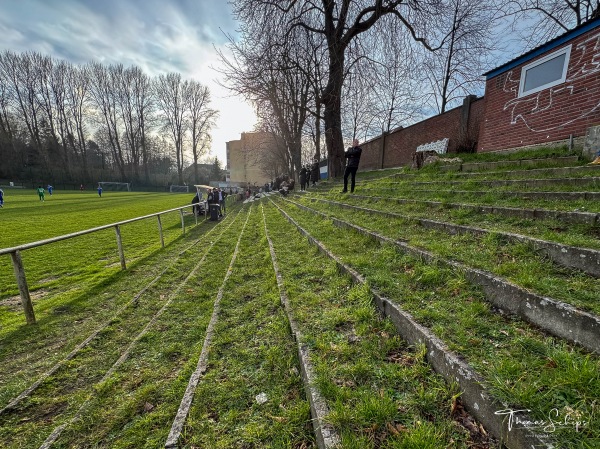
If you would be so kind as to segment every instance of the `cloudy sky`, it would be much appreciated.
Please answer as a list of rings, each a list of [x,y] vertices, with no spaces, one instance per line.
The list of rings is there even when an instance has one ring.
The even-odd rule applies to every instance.
[[[224,81],[216,69],[220,66],[215,48],[223,49],[226,40],[223,33],[234,34],[236,27],[227,0],[0,0],[0,51],[9,50],[17,52],[34,51],[78,64],[95,60],[105,64],[120,63],[126,66],[137,65],[150,76],[175,72],[181,73],[184,78],[197,80],[211,89],[214,108],[220,110],[220,117],[213,132],[212,154],[225,163],[225,141],[240,139],[241,132],[252,131],[255,120],[252,108],[240,98],[232,96],[230,92],[217,85],[217,80]]]

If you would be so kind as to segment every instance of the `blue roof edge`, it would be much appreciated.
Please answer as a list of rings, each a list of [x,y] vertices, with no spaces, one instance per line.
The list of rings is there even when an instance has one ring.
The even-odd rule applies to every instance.
[[[560,36],[498,67],[490,71],[483,74],[486,78],[486,81],[537,57],[591,30],[600,26],[600,18],[589,21],[572,30],[571,30]]]

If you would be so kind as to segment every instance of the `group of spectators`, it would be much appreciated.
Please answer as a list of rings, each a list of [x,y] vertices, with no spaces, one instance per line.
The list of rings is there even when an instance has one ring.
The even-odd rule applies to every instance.
[[[213,204],[218,205],[219,209],[219,217],[223,217],[225,213],[226,205],[226,198],[229,194],[224,190],[216,187],[207,189],[206,194],[207,194],[206,201],[208,207]],[[205,212],[205,209],[201,201],[202,197],[201,193],[197,192],[192,201],[194,214],[198,215]]]
[[[316,159],[312,164],[308,164],[302,167],[299,173],[299,178],[301,189],[301,191],[308,189],[312,182],[313,187],[320,178],[320,174],[319,163]]]

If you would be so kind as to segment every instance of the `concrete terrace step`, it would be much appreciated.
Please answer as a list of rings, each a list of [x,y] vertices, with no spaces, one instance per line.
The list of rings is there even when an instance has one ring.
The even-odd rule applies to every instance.
[[[535,192],[517,191],[497,191],[492,192],[496,195],[528,199],[555,200],[563,200],[567,201],[572,200],[600,201],[600,192],[588,192],[582,191],[578,192],[542,191]],[[458,195],[477,195],[477,196],[489,194],[490,191],[451,190],[447,192]],[[419,189],[410,191],[414,193],[435,194],[439,194],[441,190],[433,190]],[[370,190],[377,190],[375,189],[367,189]]]
[[[557,176],[568,176],[574,174],[578,174],[593,173],[600,170],[600,165],[585,165],[583,166],[547,168],[534,168],[526,170],[493,171],[471,172],[460,172],[452,173],[450,176],[454,177],[477,178],[485,176],[504,176],[508,175],[518,177],[522,177],[532,175],[547,174]],[[397,173],[392,176],[396,178],[411,177],[416,177],[421,176],[417,173]]]
[[[429,205],[433,207],[448,208],[463,208],[473,210],[482,213],[497,214],[512,217],[532,219],[553,219],[569,223],[580,223],[590,225],[600,224],[600,213],[586,212],[571,212],[542,209],[529,209],[509,207],[493,206],[462,203],[450,203],[438,201],[431,201],[405,198],[359,195],[354,195],[359,198],[390,201],[394,201],[401,204],[412,203],[420,203]]]
[[[585,178],[544,178],[530,179],[508,180],[479,180],[457,181],[406,181],[398,183],[392,183],[390,184],[417,186],[436,186],[440,185],[449,186],[480,185],[493,187],[510,186],[536,187],[553,186],[600,187],[600,177],[587,177]]]
[[[500,235],[510,241],[522,243],[529,243],[546,255],[556,263],[565,267],[577,269],[596,277],[600,277],[600,251],[593,249],[576,247],[548,241],[515,233],[500,231],[490,231],[486,229],[471,226],[461,225],[443,221],[427,219],[352,205],[324,199],[317,200],[328,204],[349,209],[378,214],[389,217],[416,222],[427,229],[441,230],[450,234],[469,233],[482,236],[493,234]]]
[[[565,157],[531,159],[511,160],[492,162],[470,163],[443,165],[436,167],[441,171],[460,171],[464,172],[483,171],[489,171],[501,168],[507,168],[534,167],[541,164],[553,165],[565,165],[578,163],[579,159],[579,156],[567,156]]]

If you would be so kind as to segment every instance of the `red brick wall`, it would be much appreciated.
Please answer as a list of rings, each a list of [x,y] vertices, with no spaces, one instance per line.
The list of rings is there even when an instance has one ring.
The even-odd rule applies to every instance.
[[[448,152],[455,152],[458,145],[464,140],[460,130],[462,106],[407,127],[397,130],[385,136],[385,148],[382,168],[381,159],[382,136],[360,144],[363,150],[360,163],[360,169],[374,169],[394,167],[410,164],[413,154],[418,146],[424,144],[440,140],[449,137]],[[470,105],[468,131],[469,137],[477,141],[483,109],[483,99],[479,98],[473,101]]]
[[[484,152],[552,142],[568,139],[571,134],[575,138],[584,136],[589,125],[600,123],[600,29],[596,28],[575,38],[508,71],[487,80],[486,84],[484,104],[485,118],[481,125],[478,152]],[[572,45],[566,81],[562,84],[519,98],[518,92],[522,66],[529,64],[568,45]]]

